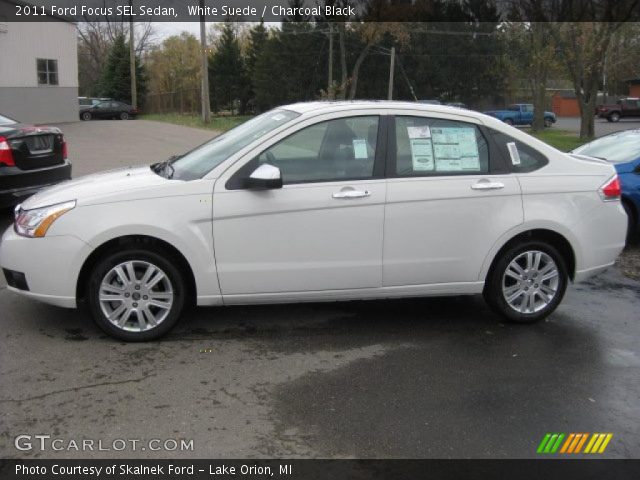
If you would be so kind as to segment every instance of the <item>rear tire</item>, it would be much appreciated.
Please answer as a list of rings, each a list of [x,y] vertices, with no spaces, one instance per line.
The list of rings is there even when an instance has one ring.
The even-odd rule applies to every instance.
[[[133,246],[119,251],[115,250],[108,253],[97,263],[90,274],[87,299],[89,308],[96,324],[109,335],[121,340],[135,342],[153,340],[164,335],[175,326],[179,319],[185,303],[186,293],[186,284],[183,274],[175,265],[170,256],[162,253]]]
[[[555,310],[564,296],[568,281],[568,275],[564,260],[554,247],[543,241],[531,240],[511,246],[497,258],[487,278],[483,295],[491,308],[509,321],[516,323],[532,323],[542,320]]]
[[[85,112],[81,115],[81,119],[85,121],[91,120],[92,116],[90,112]]]
[[[129,118],[129,114],[126,112],[122,112],[119,117],[121,121],[122,120],[128,120]]]
[[[622,204],[626,214],[627,214],[628,224],[626,241],[627,245],[631,244],[636,240],[637,228],[637,218],[631,206],[625,201],[623,201]]]

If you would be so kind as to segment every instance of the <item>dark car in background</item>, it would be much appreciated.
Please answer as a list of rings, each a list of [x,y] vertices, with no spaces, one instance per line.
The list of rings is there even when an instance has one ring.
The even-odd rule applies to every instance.
[[[612,133],[594,140],[575,149],[571,153],[579,155],[584,155],[608,161],[615,166],[621,187],[621,198],[622,204],[628,216],[628,242],[637,240],[640,227],[640,129],[633,129]]]
[[[617,122],[622,118],[627,118],[640,117],[640,98],[632,97],[619,99],[615,104],[608,104],[598,105],[596,108],[596,114],[601,118],[605,118],[610,122]]]
[[[138,114],[138,110],[131,106],[123,102],[112,100],[104,101],[92,105],[80,106],[80,120],[103,119],[114,119],[127,120],[133,118]]]
[[[78,97],[79,109],[90,107],[106,101],[110,101],[114,100],[113,98],[103,97]]]
[[[58,128],[49,126],[37,126],[22,124],[10,118],[0,115],[0,209],[10,207],[19,203],[29,196],[41,189],[71,178],[71,164],[67,158],[67,147],[62,133]]]

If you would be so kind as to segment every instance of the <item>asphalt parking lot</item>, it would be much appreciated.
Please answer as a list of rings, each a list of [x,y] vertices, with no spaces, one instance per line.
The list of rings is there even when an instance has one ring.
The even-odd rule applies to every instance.
[[[536,457],[535,449],[546,432],[610,432],[615,434],[604,456],[611,458],[638,458],[640,454],[640,322],[640,285],[613,269],[586,283],[570,287],[560,308],[544,323],[526,326],[504,324],[476,297],[194,309],[170,335],[158,342],[130,345],[107,338],[91,322],[87,313],[47,306],[13,295],[0,285],[0,458],[121,458],[152,457],[205,458],[284,457],[519,458]],[[211,132],[149,122],[102,121],[63,125],[74,161],[74,174],[163,159],[211,137]],[[14,446],[15,436],[45,434],[65,441],[91,439],[110,445],[114,439],[193,439],[193,451],[182,452],[138,450],[78,452],[74,450],[18,451]],[[11,221],[6,213],[1,220],[2,228]]]
[[[640,128],[640,121],[636,118],[622,118],[619,122],[613,123],[601,118],[596,117],[594,120],[595,134],[598,137],[614,132],[623,130]],[[553,128],[578,133],[580,132],[580,119],[571,117],[559,117]]]

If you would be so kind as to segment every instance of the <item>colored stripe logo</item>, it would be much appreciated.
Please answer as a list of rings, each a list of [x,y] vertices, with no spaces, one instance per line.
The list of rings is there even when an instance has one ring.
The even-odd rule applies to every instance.
[[[537,449],[537,454],[577,454],[581,453],[590,454],[602,454],[606,449],[613,436],[613,433],[571,433],[567,434],[563,433],[546,433]]]

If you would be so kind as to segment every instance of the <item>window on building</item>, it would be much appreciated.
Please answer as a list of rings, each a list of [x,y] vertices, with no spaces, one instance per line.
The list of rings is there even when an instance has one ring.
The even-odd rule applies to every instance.
[[[37,59],[37,65],[38,85],[58,85],[58,67],[57,60],[49,59]]]

